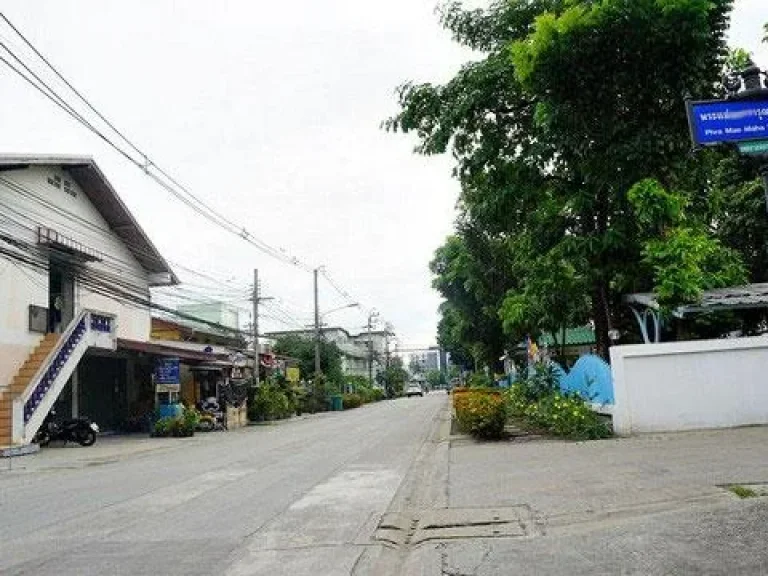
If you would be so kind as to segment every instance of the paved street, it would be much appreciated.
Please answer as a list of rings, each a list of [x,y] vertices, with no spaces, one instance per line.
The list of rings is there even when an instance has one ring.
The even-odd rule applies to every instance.
[[[768,574],[768,497],[739,499],[723,487],[732,483],[750,486],[759,494],[768,494],[768,427],[644,436],[583,443],[544,440],[478,443],[463,436],[451,436],[447,396],[439,394],[382,403],[347,412],[316,415],[227,433],[199,435],[191,439],[105,438],[92,448],[51,448],[34,457],[0,462],[0,574],[79,574],[375,575],[476,576],[518,574],[570,576],[576,574]]]
[[[8,461],[0,461],[0,567],[1,574],[124,574],[129,575],[188,574],[283,574],[302,575],[370,573],[381,549],[370,541],[379,518],[391,504],[407,472],[437,424],[440,412],[447,404],[445,394],[386,402],[346,412],[317,415],[271,425],[181,439],[103,439],[90,450],[77,447],[48,449],[36,456],[14,460],[12,472],[7,470]]]

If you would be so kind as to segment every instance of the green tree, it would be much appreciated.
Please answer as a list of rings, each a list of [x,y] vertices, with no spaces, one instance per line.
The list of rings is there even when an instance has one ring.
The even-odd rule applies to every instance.
[[[386,368],[378,376],[380,384],[384,387],[387,397],[394,398],[402,395],[408,376],[407,372],[403,367],[402,359],[398,357],[394,357]]]
[[[422,369],[422,364],[419,358],[415,355],[411,355],[409,362],[408,369],[411,375],[417,374],[421,373]]]
[[[641,230],[643,241],[643,264],[654,283],[654,291],[661,306],[667,311],[681,304],[698,301],[704,290],[742,284],[746,282],[748,275],[738,252],[723,246],[719,240],[695,222],[686,221],[684,213],[685,199],[682,195],[668,192],[656,180],[644,180],[633,186],[628,195]]]
[[[438,326],[438,343],[452,354],[453,361],[468,368],[483,364],[494,366],[504,349],[505,339],[498,317],[498,309],[517,275],[511,270],[512,256],[504,238],[496,238],[469,225],[461,225],[456,234],[448,237],[443,245],[438,248],[430,265],[433,276],[433,287],[447,300],[441,307],[441,320]]]
[[[589,300],[587,296],[588,286],[583,267],[556,248],[537,258],[535,254],[524,250],[515,251],[518,257],[527,259],[525,276],[519,289],[508,291],[499,311],[505,333],[510,336],[513,342],[522,342],[527,335],[536,340],[543,333],[551,334],[556,346],[560,348],[560,355],[564,355],[566,328],[585,324],[589,317]]]
[[[444,373],[439,370],[431,370],[427,372],[426,377],[427,382],[432,389],[443,387],[447,382]]]
[[[315,367],[315,349],[313,340],[297,335],[286,335],[277,339],[274,348],[275,353],[295,358],[299,361],[299,367],[302,377],[308,379],[313,378]],[[320,345],[320,359],[321,371],[325,377],[325,381],[333,390],[340,390],[344,382],[341,357],[341,352],[336,344],[322,339]]]
[[[484,52],[482,59],[465,65],[446,85],[406,84],[399,91],[401,112],[387,122],[388,129],[416,133],[420,141],[417,151],[428,155],[452,150],[461,187],[462,225],[480,232],[486,244],[506,246],[508,254],[524,238],[532,243],[518,263],[528,269],[537,257],[547,260],[541,271],[524,269],[520,278],[509,278],[516,266],[502,268],[502,296],[466,290],[475,300],[467,313],[459,281],[457,294],[440,291],[458,313],[468,346],[490,341],[465,326],[474,318],[500,324],[499,309],[509,332],[517,332],[536,315],[519,308],[551,310],[551,286],[557,277],[569,280],[569,295],[589,303],[589,315],[595,323],[598,351],[606,357],[610,331],[624,292],[651,289],[653,280],[641,273],[645,247],[627,193],[636,182],[652,177],[671,188],[702,160],[689,159],[690,144],[684,111],[685,94],[703,98],[715,96],[726,58],[725,35],[732,0],[508,0],[495,2],[486,10],[465,10],[456,2],[442,8],[442,23],[462,45]],[[580,304],[562,318],[545,321],[550,326],[581,315]],[[701,190],[686,190],[686,194],[697,195]]]

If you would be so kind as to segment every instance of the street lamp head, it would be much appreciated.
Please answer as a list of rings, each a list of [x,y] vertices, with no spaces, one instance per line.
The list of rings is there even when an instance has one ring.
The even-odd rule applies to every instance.
[[[355,307],[359,307],[361,305],[358,303],[351,303],[334,309],[332,309],[321,314],[321,318],[326,316],[332,313],[342,310]]]

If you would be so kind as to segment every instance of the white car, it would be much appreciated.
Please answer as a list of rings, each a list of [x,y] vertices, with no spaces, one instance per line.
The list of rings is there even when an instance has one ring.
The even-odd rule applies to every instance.
[[[408,397],[419,395],[417,396],[423,397],[423,391],[420,385],[415,383],[413,383],[408,385],[405,391],[405,395]]]

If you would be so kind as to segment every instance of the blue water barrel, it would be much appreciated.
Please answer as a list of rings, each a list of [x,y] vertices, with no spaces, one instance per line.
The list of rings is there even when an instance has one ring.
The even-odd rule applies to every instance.
[[[173,418],[180,417],[183,413],[183,404],[161,404],[159,407],[159,414],[161,418]]]

